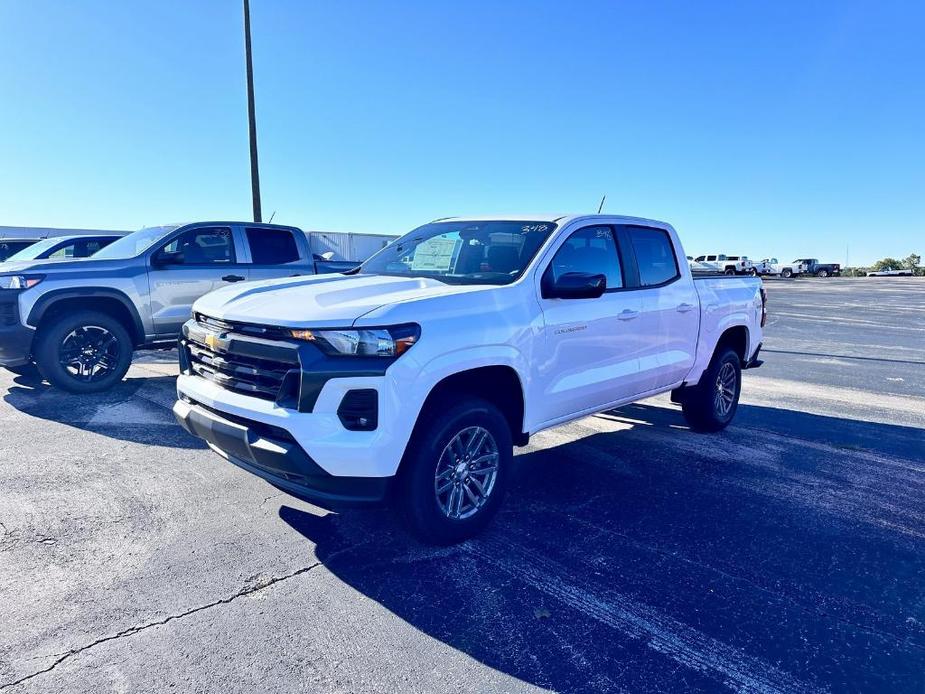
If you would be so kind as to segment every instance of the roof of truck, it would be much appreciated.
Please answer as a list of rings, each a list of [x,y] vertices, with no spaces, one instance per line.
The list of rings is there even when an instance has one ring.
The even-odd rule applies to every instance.
[[[668,226],[667,223],[657,220],[638,217],[614,214],[537,214],[470,216],[448,217],[436,219],[432,222],[461,221],[470,221],[474,222],[485,221],[530,221],[564,223],[579,219],[618,220],[623,222],[641,224],[654,224],[660,226]]]

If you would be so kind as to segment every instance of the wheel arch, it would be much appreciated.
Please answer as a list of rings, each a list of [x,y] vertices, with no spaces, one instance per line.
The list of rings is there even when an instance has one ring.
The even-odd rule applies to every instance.
[[[67,310],[96,310],[107,314],[120,321],[131,336],[134,346],[137,347],[144,343],[145,337],[142,321],[135,307],[127,296],[119,290],[97,287],[75,289],[62,289],[49,292],[38,299],[33,306],[26,323],[39,330],[43,321]]]
[[[525,401],[523,385],[520,376],[512,366],[497,364],[464,369],[445,376],[435,383],[428,393],[421,408],[418,423],[422,420],[422,415],[438,403],[457,400],[462,397],[478,397],[492,403],[501,411],[508,423],[515,445],[526,445],[529,435],[524,431],[525,411]]]

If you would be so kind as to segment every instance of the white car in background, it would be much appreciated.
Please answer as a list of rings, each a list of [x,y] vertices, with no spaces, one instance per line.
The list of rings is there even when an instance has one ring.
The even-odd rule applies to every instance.
[[[871,271],[867,272],[867,277],[884,276],[913,276],[913,271],[909,269],[895,269],[890,266],[878,271]]]
[[[756,275],[752,262],[745,256],[718,254],[701,255],[694,258],[694,262],[700,264],[710,266],[713,270],[728,275],[745,274]]]

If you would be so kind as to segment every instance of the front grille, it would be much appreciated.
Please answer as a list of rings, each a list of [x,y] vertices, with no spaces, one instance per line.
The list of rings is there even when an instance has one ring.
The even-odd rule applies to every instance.
[[[297,355],[293,352],[291,360],[255,356],[235,352],[233,348],[227,350],[210,347],[190,334],[186,343],[189,360],[189,372],[213,382],[225,389],[286,405],[295,404],[298,394],[300,370]],[[197,316],[199,325],[210,329],[231,330],[238,331],[238,326],[220,325],[211,319],[206,322]]]

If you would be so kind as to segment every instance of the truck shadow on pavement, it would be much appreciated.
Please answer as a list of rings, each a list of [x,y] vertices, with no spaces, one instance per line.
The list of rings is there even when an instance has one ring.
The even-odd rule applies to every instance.
[[[190,449],[207,449],[204,442],[186,433],[176,422],[171,410],[175,395],[175,376],[149,376],[124,380],[107,392],[82,395],[68,393],[54,388],[39,379],[27,376],[18,376],[3,397],[4,401],[19,411],[28,415],[104,435],[111,438],[136,443]]]
[[[726,688],[767,691],[855,690],[922,691],[925,642],[925,521],[920,500],[925,478],[922,429],[742,405],[734,428],[710,437],[685,430],[678,411],[639,403],[568,426],[568,443],[528,449],[516,457],[517,477],[501,513],[487,532],[475,539],[451,548],[425,547],[410,539],[387,512],[350,512],[318,516],[283,505],[279,518],[314,544],[316,557],[346,585],[436,641],[428,646],[385,638],[388,648],[414,649],[414,668],[453,673],[441,660],[446,645],[523,682],[560,691],[713,691]],[[386,632],[389,617],[373,617]]]

